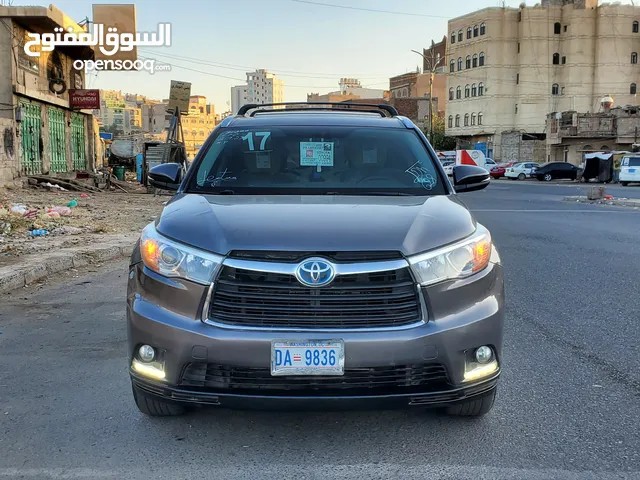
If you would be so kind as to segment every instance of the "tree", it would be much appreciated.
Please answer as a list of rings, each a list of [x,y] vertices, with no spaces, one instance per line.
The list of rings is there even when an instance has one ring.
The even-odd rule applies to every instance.
[[[455,150],[456,146],[456,140],[453,138],[445,135],[445,118],[438,116],[434,116],[433,121],[433,138],[432,145],[434,149],[438,151],[442,151]],[[427,131],[425,133],[428,137],[428,126],[424,129]]]

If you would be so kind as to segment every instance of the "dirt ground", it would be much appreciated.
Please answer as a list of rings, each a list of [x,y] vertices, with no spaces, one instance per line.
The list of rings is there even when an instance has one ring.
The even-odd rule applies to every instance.
[[[57,192],[27,187],[23,188],[0,188],[0,267],[18,262],[21,255],[45,252],[77,245],[86,245],[92,242],[98,243],[108,235],[138,232],[161,212],[163,204],[171,197],[140,193],[109,192],[101,193],[86,193],[84,197],[80,192]],[[48,208],[65,206],[73,200],[77,200],[77,206],[73,207],[70,215],[51,218],[45,215]],[[23,205],[29,209],[38,209],[31,216],[36,218],[27,218],[9,213],[12,206]],[[50,234],[40,237],[33,237],[28,234],[35,229],[46,229]]]

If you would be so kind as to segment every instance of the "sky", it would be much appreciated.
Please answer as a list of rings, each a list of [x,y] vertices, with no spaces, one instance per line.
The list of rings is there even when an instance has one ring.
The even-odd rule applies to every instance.
[[[246,83],[246,72],[261,68],[266,69],[284,80],[284,101],[306,101],[306,93],[325,93],[337,90],[339,77],[356,77],[365,87],[388,89],[389,77],[410,71],[422,66],[422,58],[411,51],[428,47],[433,39],[437,43],[447,32],[447,20],[482,8],[502,5],[500,0],[297,0],[140,0],[111,0],[103,3],[136,3],[137,31],[155,32],[159,23],[172,23],[172,42],[170,47],[145,47],[144,57],[171,64],[172,72],[101,72],[87,78],[86,87],[119,90],[128,93],[136,93],[157,99],[168,98],[171,79],[192,82],[191,95],[205,95],[219,113],[229,109],[230,87]],[[54,5],[76,21],[92,17],[91,1],[83,0],[56,0]],[[13,6],[34,5],[38,0],[13,0]],[[503,0],[507,7],[517,7],[522,0]],[[538,2],[526,1],[529,6]]]

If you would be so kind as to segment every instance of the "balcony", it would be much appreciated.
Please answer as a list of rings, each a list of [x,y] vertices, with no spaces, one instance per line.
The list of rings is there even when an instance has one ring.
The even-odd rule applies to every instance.
[[[559,115],[553,114],[549,115],[550,125],[549,143],[554,144],[561,144],[564,139],[580,139],[615,138],[617,135],[617,124],[616,119],[613,115],[607,114],[580,114],[573,112],[566,112]]]

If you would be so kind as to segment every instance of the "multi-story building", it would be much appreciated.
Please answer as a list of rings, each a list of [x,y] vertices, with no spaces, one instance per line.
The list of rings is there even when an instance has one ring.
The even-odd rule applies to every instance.
[[[532,7],[508,8],[486,8],[449,21],[447,115],[446,133],[458,139],[459,145],[470,146],[486,143],[487,154],[501,160],[502,132],[522,132],[522,138],[535,139],[543,143],[547,133],[545,120],[549,112],[572,110],[587,112],[598,112],[600,99],[606,94],[613,95],[619,104],[634,103],[640,69],[637,58],[640,53],[640,6],[609,4],[598,5],[596,0],[543,0],[541,4]]]
[[[154,134],[160,134],[165,132],[169,125],[170,116],[167,112],[168,102],[149,101],[142,106],[142,131]]]
[[[431,47],[423,49],[423,72],[430,72],[435,65],[435,74],[442,74],[446,73],[446,69],[448,64],[446,55],[447,43],[447,36],[444,36],[440,42],[436,43],[432,43]]]
[[[72,108],[69,95],[69,89],[85,89],[85,71],[72,68],[75,61],[95,58],[93,48],[86,45],[73,45],[57,46],[51,51],[42,51],[40,45],[31,45],[31,51],[40,55],[32,56],[25,54],[25,44],[32,39],[27,34],[40,33],[53,33],[55,28],[70,29],[80,34],[85,30],[54,6],[44,7],[35,6],[19,7],[0,6],[0,133],[0,185],[26,174],[52,173],[61,175],[80,170],[93,170],[96,165],[96,159],[100,158],[98,128],[91,111]]]
[[[307,94],[307,102],[329,102],[334,103],[367,98],[389,98],[389,92],[382,89],[375,89],[363,87],[358,79],[354,78],[340,78],[338,83],[340,90],[327,93],[328,94],[311,93]]]
[[[231,87],[231,111],[235,113],[239,110],[240,107],[248,103],[248,85],[240,85],[238,86]]]
[[[280,103],[284,102],[284,82],[280,79],[276,78],[276,75],[263,69],[259,69],[255,71],[246,73],[247,79],[247,84],[231,87],[231,106],[232,112],[236,113],[243,105],[251,103],[259,104],[272,103]]]
[[[207,100],[205,96],[197,96],[190,96],[189,108],[188,115],[181,116],[186,152],[190,159],[194,158],[206,139],[216,126],[216,118],[214,104],[207,104]]]

